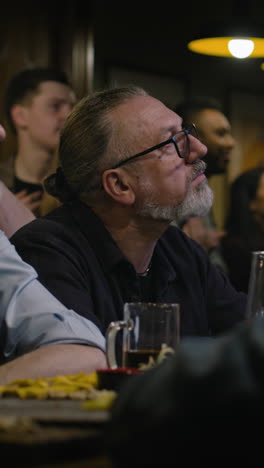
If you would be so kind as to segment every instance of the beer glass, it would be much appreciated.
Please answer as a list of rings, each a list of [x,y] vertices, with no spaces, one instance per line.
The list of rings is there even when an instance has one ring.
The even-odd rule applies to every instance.
[[[162,357],[169,353],[174,353],[179,342],[180,325],[179,304],[151,303],[135,302],[133,303],[125,303],[124,308],[124,320],[110,323],[106,335],[106,342],[107,358],[109,367],[114,368],[118,367],[116,355],[116,335],[121,329],[123,332],[122,355],[122,367],[142,368],[143,365],[153,364],[160,361]]]

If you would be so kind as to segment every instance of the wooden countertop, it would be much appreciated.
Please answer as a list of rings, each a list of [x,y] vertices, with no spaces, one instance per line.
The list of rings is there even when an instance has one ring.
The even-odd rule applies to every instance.
[[[73,463],[77,465],[85,462],[87,467],[92,466],[97,467],[95,460],[102,460],[102,467],[108,467],[109,461],[105,458],[104,439],[104,431],[105,425],[109,419],[109,413],[105,411],[86,410],[81,407],[82,401],[62,400],[23,400],[16,398],[1,398],[0,403],[0,441],[1,459],[9,460],[2,468],[20,468],[25,467],[30,468],[63,467]]]

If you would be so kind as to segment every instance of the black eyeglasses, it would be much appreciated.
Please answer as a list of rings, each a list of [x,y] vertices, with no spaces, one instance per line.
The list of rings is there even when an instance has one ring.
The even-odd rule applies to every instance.
[[[196,129],[195,124],[191,124],[191,125],[177,132],[174,136],[167,140],[137,154],[129,157],[126,159],[121,161],[113,166],[112,167],[113,170],[122,166],[128,162],[134,160],[134,159],[149,153],[162,147],[168,144],[173,143],[179,157],[185,159],[189,157],[190,151],[190,146],[189,135],[191,135],[198,139],[198,134]]]

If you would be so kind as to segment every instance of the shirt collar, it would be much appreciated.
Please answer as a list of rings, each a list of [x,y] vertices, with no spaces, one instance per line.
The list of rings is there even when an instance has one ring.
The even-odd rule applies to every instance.
[[[78,201],[74,201],[70,203],[70,209],[73,217],[82,232],[88,240],[103,270],[107,272],[113,269],[121,261],[129,263],[128,261],[121,251],[110,233],[106,228],[101,219],[94,213],[92,209],[82,202]]]
[[[131,264],[123,254],[102,221],[93,211],[93,210],[84,203],[77,200],[69,204],[72,215],[75,221],[84,235],[88,239],[103,270],[104,271],[109,273],[116,268],[118,264],[125,263],[131,267]],[[166,247],[166,232],[157,243],[154,252],[152,260],[153,269],[158,268],[163,271],[169,281],[173,281],[176,277],[176,273],[165,253]]]

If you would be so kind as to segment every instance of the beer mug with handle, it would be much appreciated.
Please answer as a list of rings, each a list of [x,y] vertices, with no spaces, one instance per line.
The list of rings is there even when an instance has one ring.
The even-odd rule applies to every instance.
[[[124,308],[124,319],[121,321],[111,322],[106,333],[106,348],[108,364],[110,368],[117,368],[118,366],[116,355],[116,336],[119,331],[123,330],[122,357],[122,367],[144,368],[141,366],[146,366],[159,361],[168,354],[174,353],[179,341],[180,324],[179,309],[179,304],[151,303],[135,302],[133,303],[125,303]]]

